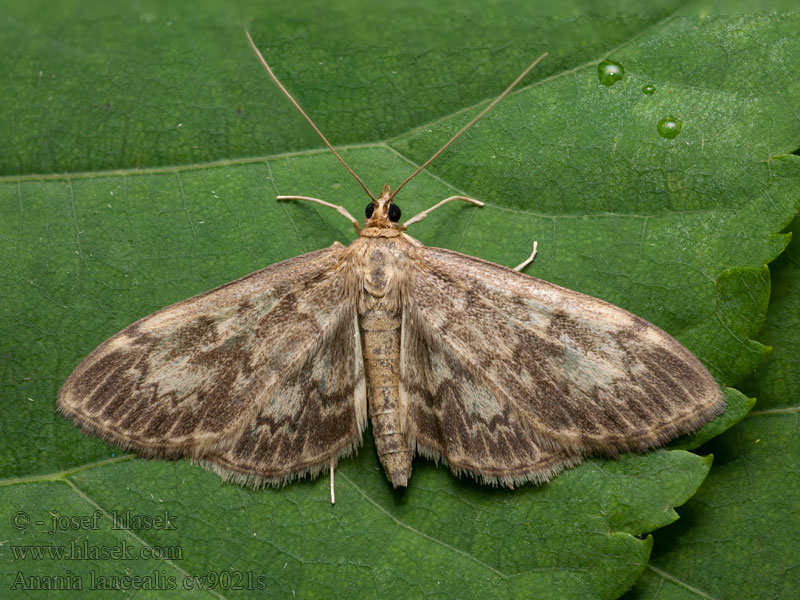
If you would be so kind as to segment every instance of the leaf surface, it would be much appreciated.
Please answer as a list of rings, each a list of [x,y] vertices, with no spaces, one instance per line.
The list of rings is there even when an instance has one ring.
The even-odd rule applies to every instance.
[[[419,240],[509,265],[522,261],[536,238],[541,253],[527,273],[612,301],[661,326],[688,346],[724,385],[736,385],[766,355],[766,346],[752,339],[764,320],[771,282],[765,265],[782,251],[788,239],[780,233],[797,211],[798,160],[789,153],[800,144],[800,124],[789,103],[798,85],[787,68],[798,53],[797,20],[786,16],[679,17],[683,3],[611,4],[586,14],[577,3],[546,14],[534,6],[441,3],[435,7],[399,3],[385,9],[344,1],[338,4],[298,3],[249,8],[209,3],[188,16],[154,2],[119,11],[100,6],[85,20],[55,7],[40,18],[35,5],[6,7],[1,33],[13,50],[2,59],[14,87],[0,110],[0,247],[7,262],[0,283],[4,309],[0,330],[3,407],[0,453],[2,589],[9,590],[22,578],[72,574],[86,587],[117,584],[132,593],[161,598],[200,585],[208,597],[532,597],[617,598],[644,570],[653,542],[645,533],[672,522],[707,474],[711,460],[686,451],[732,425],[750,409],[747,397],[729,387],[727,414],[667,450],[609,460],[591,460],[544,485],[503,491],[456,478],[427,461],[417,459],[408,491],[389,490],[370,440],[337,470],[337,505],[329,505],[326,477],[273,490],[244,490],[182,460],[174,463],[135,459],[80,433],[53,411],[58,388],[74,366],[99,343],[140,316],[285,258],[354,237],[350,224],[333,212],[308,204],[275,204],[274,194],[317,195],[360,216],[367,198],[263,74],[239,30],[247,24],[279,75],[334,143],[349,144],[342,155],[375,191],[385,182],[396,186],[541,51],[552,55],[524,84],[397,196],[406,217],[455,192],[485,200],[485,209],[450,204],[413,228]],[[88,549],[130,546],[133,560],[22,556],[20,548],[42,545],[68,549],[85,542]],[[597,64],[608,58],[624,66],[625,78],[608,88],[600,83]],[[674,140],[659,136],[656,124],[668,115],[683,122]],[[75,526],[49,534],[55,516],[88,518]],[[127,516],[164,517],[175,529],[123,520]],[[24,528],[10,520],[20,510],[31,518]]]
[[[797,546],[797,533],[800,529],[797,507],[800,503],[800,479],[797,468],[800,458],[800,444],[797,433],[800,392],[800,321],[800,220],[796,219],[787,230],[795,236],[787,251],[771,265],[773,292],[765,325],[757,339],[774,350],[753,375],[743,382],[744,392],[759,399],[756,408],[740,423],[702,448],[715,455],[714,467],[695,497],[683,508],[681,520],[657,535],[656,550],[647,569],[632,592],[624,597],[632,599],[673,599],[767,597],[778,600],[795,598],[800,587],[800,557]]]

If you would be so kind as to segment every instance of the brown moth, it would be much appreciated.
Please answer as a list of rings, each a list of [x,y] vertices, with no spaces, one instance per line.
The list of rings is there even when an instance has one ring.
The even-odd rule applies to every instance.
[[[100,345],[75,369],[60,390],[58,409],[84,431],[149,457],[188,457],[239,483],[279,485],[330,467],[333,502],[333,467],[360,445],[369,414],[379,459],[394,487],[407,486],[415,453],[447,463],[456,474],[467,473],[485,483],[511,486],[528,481],[543,482],[587,456],[646,450],[692,431],[725,410],[721,390],[700,361],[668,334],[629,312],[598,299],[520,273],[536,253],[514,270],[445,249],[422,246],[405,229],[448,201],[482,202],[459,196],[449,197],[398,226],[400,211],[393,199],[400,189],[515,86],[543,56],[533,63],[491,104],[393,192],[386,185],[375,199],[277,79],[248,34],[248,40],[273,79],[370,196],[364,228],[342,207],[302,196],[278,196],[278,200],[301,199],[332,207],[351,221],[360,236],[348,247],[337,244],[272,265],[223,286],[165,308],[130,325]]]

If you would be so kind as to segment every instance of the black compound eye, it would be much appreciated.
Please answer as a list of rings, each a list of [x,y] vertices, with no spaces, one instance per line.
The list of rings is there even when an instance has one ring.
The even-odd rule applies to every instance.
[[[401,211],[399,207],[395,204],[390,204],[388,212],[388,217],[390,221],[395,222],[399,221],[401,215]]]
[[[372,202],[371,202],[365,206],[365,214],[367,218],[371,218],[373,214],[374,210],[374,206]]]

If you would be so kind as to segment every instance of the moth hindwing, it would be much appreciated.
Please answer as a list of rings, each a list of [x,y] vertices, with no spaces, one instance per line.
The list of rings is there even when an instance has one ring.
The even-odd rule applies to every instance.
[[[533,256],[514,270],[449,250],[422,246],[405,229],[449,201],[482,202],[461,196],[452,196],[401,224],[395,195],[429,160],[393,191],[387,185],[376,198],[321,134],[325,142],[371,196],[363,228],[345,208],[304,196],[280,196],[279,200],[298,199],[333,207],[353,224],[359,236],[348,248],[339,244],[283,261],[141,319],[101,344],[73,372],[60,390],[58,409],[87,432],[149,457],[188,457],[239,483],[277,485],[330,468],[360,445],[369,414],[376,450],[393,486],[407,486],[415,453],[446,462],[455,473],[468,473],[484,483],[514,485],[529,481],[542,482],[589,455],[646,450],[697,428],[725,410],[722,391],[700,361],[668,334],[631,313],[600,300],[521,274]],[[270,75],[315,128],[313,124],[258,54]],[[532,65],[478,117],[493,107],[530,69]]]

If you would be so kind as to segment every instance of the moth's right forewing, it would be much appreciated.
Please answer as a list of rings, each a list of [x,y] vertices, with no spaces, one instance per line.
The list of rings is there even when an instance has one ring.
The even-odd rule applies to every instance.
[[[283,261],[210,291],[168,307],[134,323],[99,346],[72,372],[59,393],[59,410],[86,431],[127,448],[132,448],[147,456],[186,456],[197,459],[225,448],[261,413],[280,413],[289,429],[293,418],[306,407],[300,402],[275,401],[284,380],[292,379],[330,337],[355,322],[354,302],[345,294],[346,266],[342,259],[345,249],[336,246]],[[354,427],[338,433],[348,439],[338,441],[337,447],[351,446],[358,435],[355,396],[338,397],[344,411],[349,412]],[[336,365],[347,365],[352,377],[357,357],[352,352]],[[320,375],[333,379],[341,375],[332,371]]]
[[[421,342],[404,348],[407,365],[413,360],[416,368],[405,368],[401,382],[407,396],[412,424],[431,420],[428,437],[418,433],[417,444],[434,455],[441,446],[443,457],[452,463],[455,456],[465,469],[480,475],[480,469],[468,466],[492,458],[488,448],[498,445],[493,454],[507,456],[509,465],[521,463],[519,457],[534,456],[529,470],[510,469],[507,477],[515,481],[546,479],[562,466],[594,452],[611,455],[630,450],[645,450],[692,431],[724,410],[724,398],[717,384],[698,359],[665,332],[622,309],[602,301],[463,254],[427,247],[414,249],[414,268],[404,309]],[[554,452],[553,463],[538,448]],[[446,421],[444,414],[459,421],[458,427]],[[439,430],[442,444],[429,438]]]

